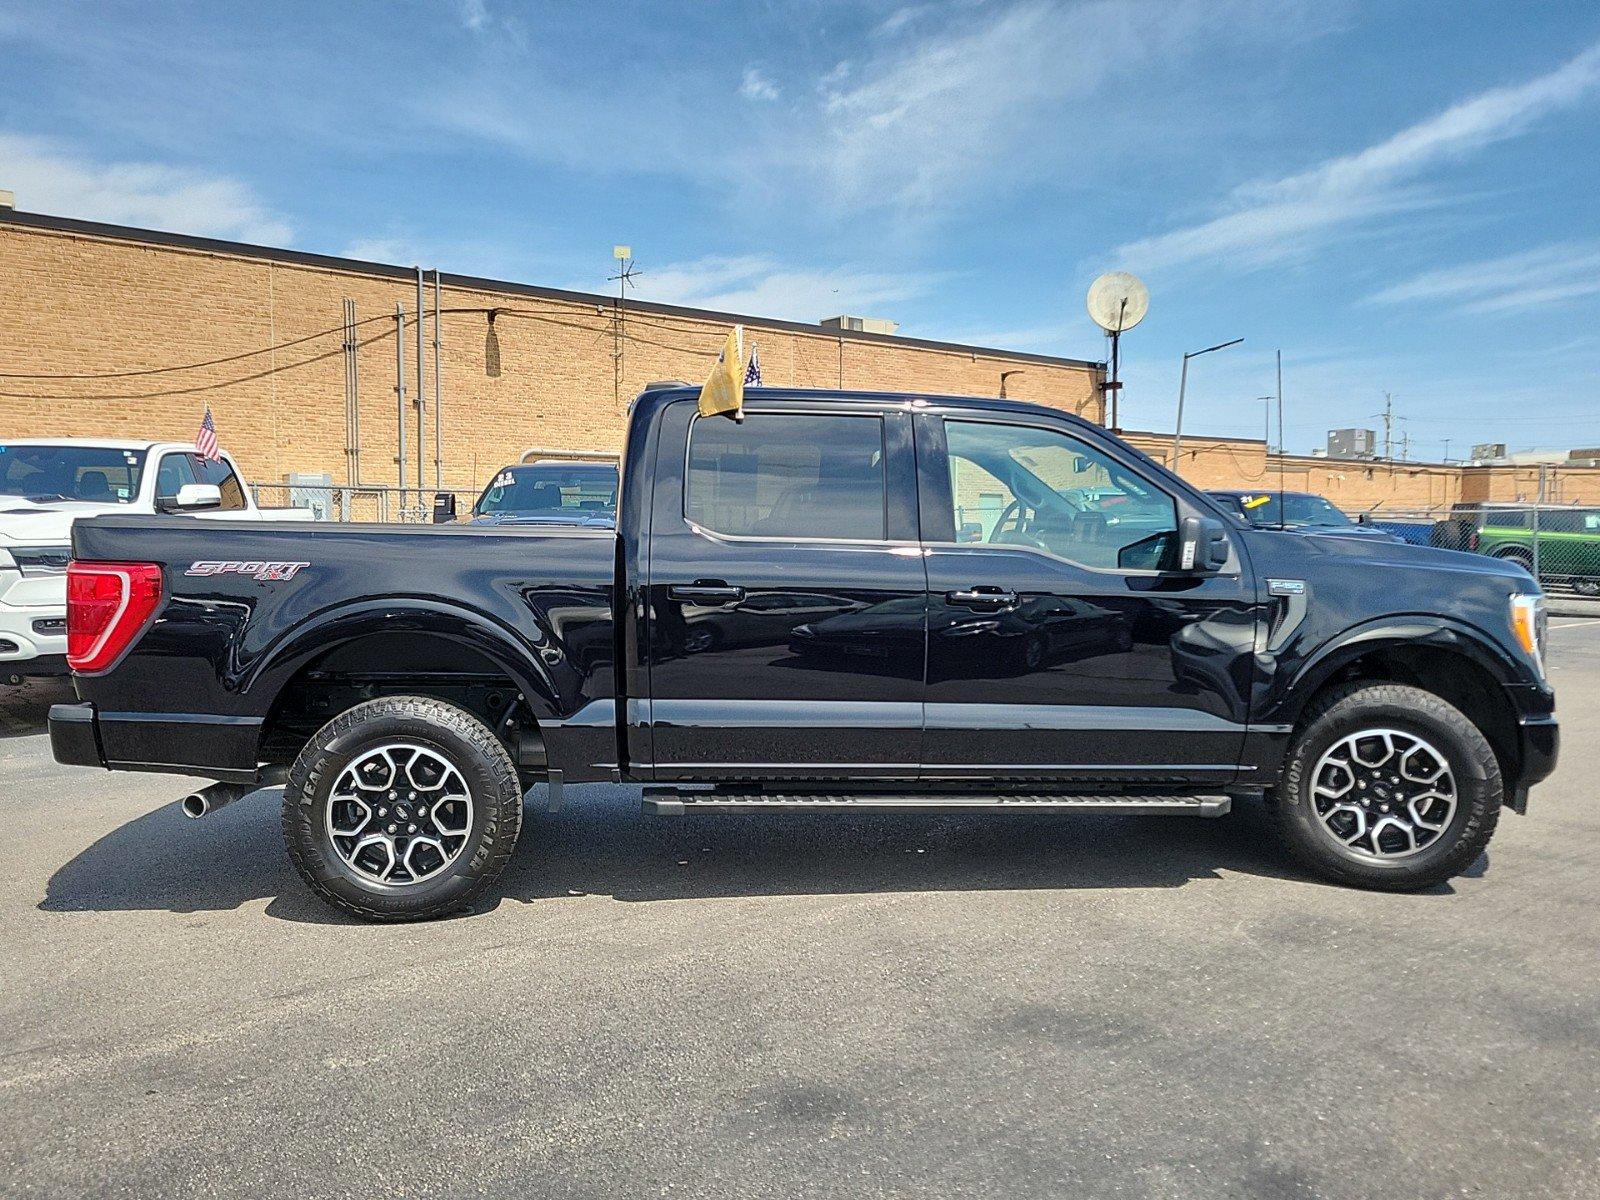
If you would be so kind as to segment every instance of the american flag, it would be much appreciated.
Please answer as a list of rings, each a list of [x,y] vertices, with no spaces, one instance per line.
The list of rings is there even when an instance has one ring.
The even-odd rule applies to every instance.
[[[745,386],[763,387],[758,349],[753,347],[743,382]]]
[[[195,442],[196,448],[202,458],[211,461],[220,461],[220,455],[216,427],[211,410],[207,405]]]

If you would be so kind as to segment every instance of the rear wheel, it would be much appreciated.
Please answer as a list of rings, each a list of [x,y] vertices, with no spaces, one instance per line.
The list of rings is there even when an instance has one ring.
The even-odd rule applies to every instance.
[[[1457,709],[1432,693],[1414,687],[1384,683],[1357,683],[1333,692],[1314,706],[1294,741],[1273,807],[1279,829],[1294,855],[1317,872],[1341,881],[1386,891],[1427,888],[1457,874],[1480,856],[1494,832],[1502,801],[1503,785],[1497,760],[1482,732]]]
[[[283,821],[289,855],[300,875],[321,898],[344,911],[372,920],[416,920],[442,915],[462,907],[491,883],[507,863],[520,829],[522,794],[515,767],[503,744],[473,715],[444,702],[423,696],[385,697],[358,705],[330,721],[307,744],[292,767],[285,791]]]

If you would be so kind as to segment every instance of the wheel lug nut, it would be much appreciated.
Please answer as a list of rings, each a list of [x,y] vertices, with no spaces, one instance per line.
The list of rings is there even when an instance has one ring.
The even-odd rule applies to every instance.
[[[378,811],[378,816],[383,817],[387,815],[387,811],[386,807],[380,807]]]
[[[407,833],[415,833],[417,828],[416,824],[409,824],[407,827]]]
[[[397,826],[394,824],[389,824],[387,827],[387,832],[391,834],[395,833],[397,830]]]

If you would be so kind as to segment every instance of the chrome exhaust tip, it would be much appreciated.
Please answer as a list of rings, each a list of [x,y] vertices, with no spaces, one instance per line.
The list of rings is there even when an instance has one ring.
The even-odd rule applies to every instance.
[[[180,803],[185,816],[197,820],[256,790],[253,785],[248,785],[218,782],[184,797]]]

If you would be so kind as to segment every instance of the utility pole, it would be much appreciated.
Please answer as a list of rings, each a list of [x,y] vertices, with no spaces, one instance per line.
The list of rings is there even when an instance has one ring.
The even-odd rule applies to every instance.
[[[1450,461],[1450,456],[1449,454],[1451,438],[1447,437],[1443,439],[1444,445],[1443,462],[1447,465]]]
[[[1400,459],[1402,462],[1407,461],[1409,448],[1409,430],[1404,430],[1401,435],[1401,448]]]
[[[635,274],[630,245],[613,245],[613,257],[618,265],[618,273],[608,278],[618,283],[618,294],[614,318],[614,404],[620,408],[620,392],[625,366],[625,349],[626,337],[624,325],[626,288],[632,283]]]
[[[1392,437],[1393,413],[1392,396],[1387,390],[1384,394],[1385,398],[1385,408],[1382,416],[1384,423],[1384,459],[1392,461]]]

